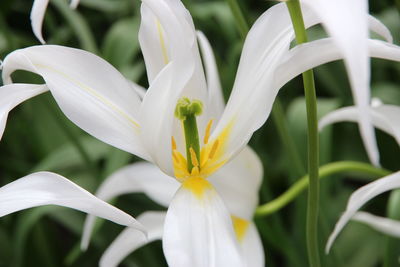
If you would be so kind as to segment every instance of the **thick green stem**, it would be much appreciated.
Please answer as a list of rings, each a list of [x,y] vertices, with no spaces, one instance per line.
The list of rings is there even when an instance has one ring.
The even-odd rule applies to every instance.
[[[320,179],[336,174],[349,172],[369,175],[373,177],[382,177],[391,173],[384,169],[377,168],[368,164],[359,162],[345,161],[340,162],[336,162],[327,164],[323,166],[319,169]],[[302,177],[285,192],[278,197],[271,201],[258,207],[256,211],[256,216],[259,217],[266,216],[276,212],[290,203],[306,189],[309,183],[309,174]]]
[[[190,173],[193,167],[194,167],[193,162],[192,156],[190,150],[191,149],[193,149],[195,153],[198,161],[200,160],[200,147],[198,131],[196,119],[195,115],[191,115],[186,117],[186,118],[183,122],[185,135],[186,149],[186,150],[188,170]]]
[[[306,101],[308,132],[308,163],[309,183],[308,198],[307,221],[306,232],[309,263],[311,267],[319,267],[320,265],[318,242],[318,218],[319,196],[319,181],[318,177],[319,157],[319,151],[318,128],[316,95],[314,82],[313,71],[309,70],[303,73],[303,81]],[[299,0],[291,0],[286,2],[290,15],[295,32],[297,45],[299,44],[307,42],[307,36],[301,10]]]

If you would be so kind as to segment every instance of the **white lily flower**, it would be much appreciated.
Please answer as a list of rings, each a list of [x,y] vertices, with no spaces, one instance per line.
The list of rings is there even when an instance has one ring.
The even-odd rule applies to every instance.
[[[329,238],[326,248],[327,254],[337,236],[350,219],[355,220],[369,224],[374,228],[388,234],[395,235],[400,231],[400,223],[387,218],[379,218],[371,214],[357,212],[364,204],[376,196],[387,191],[400,188],[400,172],[396,172],[364,186],[355,191],[351,196],[348,202],[346,210],[342,215],[337,223],[333,232]],[[372,104],[367,110],[373,125],[377,128],[393,136],[400,146],[400,107],[392,105],[387,105],[383,104],[379,101],[374,100]],[[359,122],[359,115],[356,107],[344,107],[329,113],[320,120],[320,125],[321,129],[333,123],[344,121]]]
[[[236,236],[239,242],[241,255],[246,266],[264,266],[264,253],[261,241],[252,219],[253,214],[258,202],[258,191],[263,177],[262,165],[258,156],[247,146],[237,157],[223,167],[209,178],[210,182],[214,186],[229,210]],[[156,202],[163,206],[168,206],[181,184],[174,179],[170,179],[153,164],[142,162],[127,166],[117,171],[104,181],[96,194],[99,198],[107,201],[117,196],[128,193],[143,192]],[[138,217],[138,221],[143,224],[148,232],[148,241],[137,232],[128,228],[122,232],[101,257],[100,266],[115,267],[128,255],[136,249],[148,243],[163,237],[163,233],[169,229],[164,227],[166,212],[146,212]],[[94,223],[94,216],[88,216],[85,223],[81,247],[87,249]]]
[[[62,110],[71,121],[100,140],[136,155],[155,164],[167,175],[176,178],[181,186],[170,202],[164,225],[163,244],[165,255],[170,266],[242,266],[240,249],[234,232],[230,212],[235,213],[226,207],[211,183],[207,179],[243,149],[252,135],[268,118],[274,100],[281,86],[305,70],[342,57],[340,50],[331,39],[313,42],[290,49],[294,34],[288,11],[284,4],[276,5],[264,13],[252,27],[246,39],[232,93],[224,110],[219,109],[215,102],[221,103],[215,67],[210,63],[211,51],[204,46],[204,38],[200,37],[200,43],[203,48],[207,78],[204,74],[193,23],[189,13],[178,0],[163,1],[155,0],[142,0],[142,22],[139,36],[150,85],[142,101],[134,86],[109,64],[95,55],[81,50],[58,46],[38,46],[17,50],[6,57],[3,64],[3,80],[7,85],[0,88],[0,96],[5,94],[7,86],[13,86],[10,74],[18,69],[34,72],[41,76]],[[310,9],[304,8],[305,27],[311,27],[321,21]],[[17,104],[34,95],[30,92],[22,95],[10,105],[0,110],[5,115]],[[385,43],[370,40],[374,44],[370,53],[380,55],[381,49],[386,47]],[[371,28],[384,36],[387,29],[377,21]]]
[[[379,165],[379,155],[375,138],[375,134],[366,110],[368,108],[370,99],[370,90],[369,86],[370,78],[370,63],[368,49],[368,0],[338,0],[334,1],[328,0],[302,0],[302,2],[314,11],[321,20],[326,30],[339,48],[349,75],[349,79],[353,94],[355,104],[358,108],[360,118],[359,122],[360,128],[360,132],[370,159],[375,165]]]
[[[50,0],[34,0],[30,16],[32,29],[34,34],[39,41],[43,44],[45,43],[42,33],[42,27],[45,14],[49,1]],[[70,7],[74,9],[78,6],[80,0],[71,0],[70,3]]]

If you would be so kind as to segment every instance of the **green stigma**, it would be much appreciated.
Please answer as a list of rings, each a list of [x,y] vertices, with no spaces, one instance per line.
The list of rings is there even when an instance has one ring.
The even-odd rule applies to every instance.
[[[183,97],[178,100],[175,110],[175,117],[182,121],[184,129],[186,147],[186,151],[187,165],[189,173],[191,173],[193,168],[196,167],[200,168],[199,164],[200,160],[200,146],[198,130],[197,125],[196,116],[200,116],[202,113],[203,105],[201,101],[195,99],[191,100],[187,97]],[[191,153],[191,149],[193,150]]]
[[[178,119],[183,121],[184,120],[189,116],[200,116],[202,113],[203,105],[201,101],[199,100],[193,99],[192,101],[188,99],[190,98],[185,97],[183,97],[178,100],[175,110],[175,115]]]

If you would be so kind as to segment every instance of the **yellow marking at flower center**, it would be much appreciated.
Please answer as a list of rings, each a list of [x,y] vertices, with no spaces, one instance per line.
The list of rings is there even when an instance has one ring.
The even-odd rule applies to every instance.
[[[191,177],[187,179],[182,183],[183,188],[184,188],[191,191],[197,198],[201,199],[203,196],[206,190],[212,190],[213,188],[211,184],[205,179],[200,177]]]
[[[161,49],[163,55],[164,63],[168,65],[169,59],[166,46],[165,43],[163,32],[162,26],[161,25],[159,21],[160,20],[156,20],[157,29],[159,37]]]
[[[216,171],[225,164],[227,160],[224,156],[225,148],[233,123],[231,121],[222,131],[217,138],[209,141],[209,137],[204,139],[204,144],[201,148],[200,155],[200,160],[195,154],[193,149],[190,149],[192,164],[194,166],[189,172],[187,166],[187,160],[183,154],[177,150],[175,139],[172,136],[171,140],[173,163],[175,177],[181,182],[183,182],[187,179],[194,176],[199,177],[206,178]],[[210,135],[212,121],[211,119],[206,128],[205,136]]]
[[[231,217],[235,233],[237,238],[239,242],[241,242],[243,241],[249,227],[250,222],[237,216],[231,215]]]

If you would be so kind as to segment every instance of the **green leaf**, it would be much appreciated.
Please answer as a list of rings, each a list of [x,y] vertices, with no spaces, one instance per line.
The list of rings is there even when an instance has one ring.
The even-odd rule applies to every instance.
[[[112,64],[117,68],[127,65],[132,62],[134,58],[139,52],[139,44],[137,35],[139,27],[139,22],[138,18],[133,17],[117,21],[111,28],[107,33],[104,39],[102,49],[102,54],[106,60]]]

